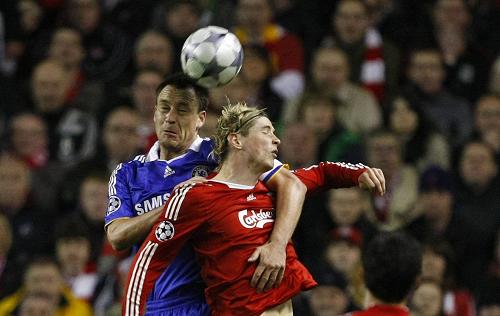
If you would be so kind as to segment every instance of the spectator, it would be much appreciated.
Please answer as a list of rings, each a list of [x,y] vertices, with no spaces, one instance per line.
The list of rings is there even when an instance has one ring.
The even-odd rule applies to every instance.
[[[282,143],[280,145],[280,160],[290,165],[294,169],[306,167],[318,163],[318,143],[313,130],[301,122],[297,122],[291,123],[285,125],[281,134]]]
[[[78,203],[78,189],[82,180],[89,174],[97,172],[110,175],[119,163],[130,160],[139,153],[141,146],[141,139],[138,131],[140,122],[138,112],[128,107],[118,107],[108,114],[106,119],[101,137],[99,154],[83,161],[77,164],[68,171],[59,185],[60,207],[64,209],[74,209]]]
[[[21,159],[32,169],[38,169],[47,165],[49,154],[48,146],[49,142],[47,125],[41,116],[30,112],[24,112],[26,113],[21,113],[11,118],[8,133],[9,152],[13,155]]]
[[[450,156],[448,143],[444,137],[438,132],[428,120],[421,109],[403,96],[399,96],[390,103],[388,110],[388,125],[390,130],[397,134],[403,147],[404,157],[404,163],[415,165],[420,172],[431,166],[439,166],[447,170],[450,166]]]
[[[24,297],[19,309],[18,316],[56,316],[57,306],[53,300],[47,295],[40,293],[33,293]]]
[[[411,291],[415,285],[421,269],[421,254],[418,242],[405,234],[391,232],[393,233],[383,233],[377,236],[368,244],[367,249],[363,254],[362,261],[364,273],[363,274],[368,293],[366,301],[368,307],[365,311],[352,313],[353,316],[386,315],[395,315],[408,316],[410,315],[405,303]]]
[[[55,243],[56,257],[61,269],[61,274],[67,285],[72,291],[75,297],[88,301],[92,298],[97,281],[97,276],[94,270],[89,270],[88,267],[91,257],[91,247],[90,232],[85,225],[85,223],[71,219],[60,221],[56,228],[55,235]]]
[[[140,118],[140,124],[138,129],[141,139],[141,147],[143,151],[147,151],[157,139],[154,127],[154,122],[150,119],[154,114],[156,103],[156,89],[163,80],[163,77],[161,73],[153,68],[144,68],[138,71],[134,79],[132,87],[132,105],[136,108]]]
[[[237,2],[236,13],[237,21],[233,30],[243,45],[254,44],[264,46],[275,63],[275,67],[271,84],[272,90],[285,100],[289,100],[299,96],[304,87],[304,53],[302,45],[298,37],[290,33],[279,25],[272,22],[274,13],[270,4],[267,0],[240,0]]]
[[[339,104],[337,100],[324,95],[314,94],[304,96],[299,105],[299,116],[305,125],[313,131],[319,144],[318,153],[316,160],[321,161],[361,161],[362,149],[360,143],[360,139],[358,135],[345,129],[339,121],[337,113],[338,113]]]
[[[435,282],[441,287],[442,311],[443,316],[475,316],[475,303],[469,291],[461,287],[457,282],[455,274],[457,264],[460,264],[456,260],[452,249],[446,241],[437,239],[427,241],[423,248],[422,269],[422,278]]]
[[[488,271],[488,275],[486,281],[481,285],[481,289],[478,298],[479,316],[498,316],[500,312],[500,299],[498,295],[500,292],[500,229],[497,234],[496,244],[494,252],[494,256],[490,264]]]
[[[379,229],[388,230],[394,230],[400,228],[416,216],[412,211],[417,198],[418,188],[418,179],[416,169],[410,165],[404,164],[402,146],[396,134],[387,130],[379,130],[369,135],[366,140],[367,161],[371,164],[379,166],[383,170],[386,181],[387,193],[383,196],[376,196],[372,197],[372,207],[373,211],[368,213],[368,217],[374,222]]]
[[[489,87],[488,91],[491,93],[496,94],[500,94],[500,57],[498,57],[495,61],[492,66],[491,73],[489,81]]]
[[[50,258],[42,257],[33,260],[28,266],[25,271],[23,285],[16,293],[0,301],[0,315],[10,315],[22,305],[24,298],[32,295],[36,295],[40,293],[47,296],[50,301],[57,307],[57,315],[68,316],[72,315],[87,316],[92,315],[90,306],[84,302],[74,297],[70,290],[65,287],[62,277],[60,269],[56,262]]]
[[[79,30],[83,36],[83,46],[88,53],[83,63],[83,68],[89,79],[99,79],[106,82],[116,79],[124,71],[130,60],[131,54],[131,49],[128,37],[121,30],[110,24],[103,18],[101,3],[97,0],[71,0],[66,3],[65,15],[67,24]]]
[[[425,114],[429,121],[435,125],[438,129],[447,139],[454,148],[467,139],[471,132],[472,126],[471,115],[469,105],[465,100],[457,97],[450,93],[444,86],[445,72],[442,58],[439,51],[434,49],[417,49],[411,53],[407,70],[409,84],[407,87],[408,96]]]
[[[463,262],[467,260],[466,253],[470,251],[471,244],[469,236],[472,232],[471,227],[463,215],[456,211],[455,200],[452,187],[453,183],[451,174],[438,167],[431,167],[423,172],[420,178],[419,191],[419,196],[415,208],[418,209],[414,212],[420,215],[408,224],[405,229],[421,242],[425,243],[431,240],[439,239],[446,240],[452,248],[457,262]]]
[[[350,131],[363,134],[367,133],[380,126],[382,122],[382,117],[379,105],[371,93],[365,90],[349,81],[349,67],[347,57],[341,50],[334,48],[319,48],[314,55],[311,69],[312,85],[311,90],[316,91],[339,100],[338,113],[338,118],[342,125]],[[285,118],[285,122],[297,116],[295,103],[291,103]],[[359,115],[364,112],[367,115]]]
[[[14,260],[10,260],[10,251],[13,241],[13,237],[12,228],[10,223],[8,219],[4,214],[0,213],[0,299],[12,293],[15,289],[18,283],[20,283],[21,276],[14,264]]]
[[[331,19],[332,33],[323,40],[323,45],[328,46],[335,46],[343,50],[348,57],[350,73],[350,81],[363,86],[372,92],[380,103],[382,104],[391,99],[395,94],[397,89],[399,78],[399,68],[400,58],[398,48],[388,41],[383,39],[380,33],[370,25],[367,6],[362,0],[343,0],[338,2],[334,14]]]
[[[340,227],[332,230],[328,233],[330,239],[329,240],[324,250],[324,258],[329,266],[343,275],[347,282],[347,292],[355,304],[362,305],[365,297],[365,290],[362,279],[361,258],[361,250],[363,239],[363,235],[358,229],[349,227]],[[314,270],[314,265],[312,269]]]
[[[174,53],[174,48],[170,39],[165,35],[157,31],[150,30],[141,34],[135,43],[134,56],[135,67],[137,71],[145,69],[152,68],[157,70],[162,77],[172,73],[174,61],[178,59]]]
[[[468,35],[471,21],[471,13],[465,1],[461,0],[439,0],[434,3],[432,14],[434,27],[433,35],[442,55],[445,68],[446,78],[443,85],[453,94],[467,99],[470,103],[474,103],[481,94],[485,92],[491,62],[489,57],[482,48],[473,43]]]
[[[0,212],[8,218],[12,231],[12,245],[10,250],[8,259],[13,266],[22,271],[29,260],[33,256],[46,254],[50,252],[51,244],[50,223],[51,219],[44,210],[38,208],[31,198],[33,190],[30,170],[22,161],[4,154],[0,156],[0,188]]]
[[[97,134],[97,128],[95,120],[91,115],[68,105],[65,101],[69,80],[68,73],[61,64],[55,61],[47,60],[37,65],[32,75],[32,94],[36,112],[42,116],[48,125],[48,132],[50,141],[49,146],[49,158],[60,162],[66,165],[70,165],[89,157],[94,153]]]
[[[474,120],[475,122],[475,131],[479,139],[486,143],[494,149],[497,163],[500,163],[500,96],[493,94],[489,94],[481,97],[476,104]]]
[[[344,277],[332,268],[326,266],[311,272],[318,283],[318,286],[306,293],[302,293],[297,297],[293,299],[298,306],[294,307],[294,314],[305,316],[335,316],[359,309],[353,303],[347,293],[347,283]]]
[[[410,310],[412,316],[443,316],[442,308],[443,296],[443,291],[439,283],[429,280],[422,280],[419,284],[412,295],[409,302]]]
[[[282,113],[283,99],[274,92],[271,87],[272,65],[271,57],[264,47],[257,45],[248,45],[244,47],[244,60],[240,76],[244,77],[246,83],[248,87],[248,94],[245,100],[248,104],[256,104],[265,107],[271,121],[275,122],[278,121]]]
[[[68,73],[69,86],[66,95],[65,103],[70,104],[83,110],[94,114],[98,113],[104,102],[104,86],[97,80],[89,80],[87,75],[82,68],[82,64],[87,52],[83,46],[81,33],[75,29],[67,27],[62,27],[57,29],[53,32],[48,51],[48,58],[59,61],[65,68]]]
[[[160,13],[154,27],[159,31],[163,32],[171,39],[173,46],[173,56],[180,56],[183,45],[188,36],[196,30],[200,26],[201,22],[202,12],[200,7],[196,1],[192,0],[169,0],[164,2],[155,10]],[[181,70],[180,58],[173,58],[173,72],[177,72]]]
[[[470,252],[465,254],[467,259],[460,266],[459,277],[470,290],[475,293],[484,280],[488,264],[492,254],[497,231],[500,226],[500,214],[497,208],[500,203],[500,187],[498,173],[498,166],[495,160],[494,152],[491,147],[481,141],[472,141],[465,144],[459,156],[459,179],[456,195],[457,211],[463,215],[471,227],[471,233],[468,237],[471,243]]]

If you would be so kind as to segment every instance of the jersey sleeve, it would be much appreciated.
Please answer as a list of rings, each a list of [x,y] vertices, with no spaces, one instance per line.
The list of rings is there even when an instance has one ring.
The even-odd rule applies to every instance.
[[[108,186],[108,208],[105,217],[105,228],[113,221],[120,218],[132,217],[134,216],[134,212],[129,189],[127,175],[127,169],[125,164],[119,164],[111,174]]]
[[[367,167],[361,164],[356,164],[332,162],[322,162],[317,165],[314,165],[307,168],[298,169],[293,171],[296,176],[307,186],[307,196],[324,190],[335,188],[344,188],[358,185],[358,177],[365,171]]]
[[[191,192],[193,184],[175,191],[166,204],[161,215],[155,224],[139,250],[136,254],[129,271],[128,280],[126,286],[126,295],[123,304],[122,315],[127,316],[137,316],[144,315],[146,307],[146,301],[155,285],[156,281],[159,277],[171,263],[185,244],[205,220],[207,213],[200,205],[201,200],[196,192]]]

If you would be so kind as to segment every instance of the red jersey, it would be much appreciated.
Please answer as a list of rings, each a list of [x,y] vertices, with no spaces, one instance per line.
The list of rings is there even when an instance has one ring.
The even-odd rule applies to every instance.
[[[275,212],[272,194],[263,183],[259,182],[254,187],[209,180],[207,183],[192,185],[179,189],[171,196],[159,218],[134,259],[129,275],[123,311],[123,315],[132,316],[144,315],[146,301],[157,279],[187,242],[191,243],[197,255],[201,270],[201,274],[207,286],[205,295],[213,315],[259,315],[272,307],[283,303],[301,291],[312,288],[317,284],[307,270],[299,261],[291,242],[287,246],[287,253],[285,275],[280,286],[263,293],[258,293],[249,285],[257,264],[247,261],[254,250],[268,241],[274,226]],[[364,170],[363,166],[331,163],[321,163],[320,165],[298,170],[294,173],[308,186],[308,192],[313,192],[321,188],[356,186],[358,177]]]
[[[346,316],[410,316],[409,309],[405,307],[394,306],[388,305],[375,305],[364,311],[355,312],[347,314]]]

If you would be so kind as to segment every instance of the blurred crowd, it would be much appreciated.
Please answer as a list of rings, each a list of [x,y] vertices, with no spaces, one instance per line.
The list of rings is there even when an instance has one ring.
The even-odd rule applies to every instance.
[[[413,316],[500,316],[500,2],[496,0],[197,0],[1,0],[0,11],[0,315],[32,315],[43,310],[48,315],[119,315],[122,285],[130,263],[127,252],[115,252],[107,242],[103,228],[110,174],[117,164],[147,151],[156,140],[153,123],[156,87],[166,75],[180,70],[180,53],[184,40],[197,28],[208,25],[224,26],[234,32],[244,46],[243,70],[229,85],[210,90],[210,109],[201,136],[212,135],[218,113],[228,99],[266,108],[281,137],[280,160],[295,169],[326,161],[361,162],[384,171],[388,192],[383,196],[371,196],[356,188],[332,190],[307,201],[294,237],[299,254],[321,286],[294,299],[296,315],[336,315],[361,308],[366,291],[363,284],[360,257],[367,242],[380,230],[404,230],[419,239],[424,251],[421,281],[408,301]]]

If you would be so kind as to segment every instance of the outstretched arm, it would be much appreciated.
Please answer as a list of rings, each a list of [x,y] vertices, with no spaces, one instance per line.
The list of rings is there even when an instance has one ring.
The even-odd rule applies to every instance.
[[[272,233],[268,242],[262,246],[256,249],[249,259],[250,263],[258,260],[259,263],[251,281],[251,286],[256,287],[258,292],[265,291],[278,286],[282,281],[285,269],[286,259],[286,248],[287,244],[291,238],[300,216],[306,192],[306,186],[295,176],[283,166],[266,184],[271,190],[277,193],[276,210],[276,219]]]

